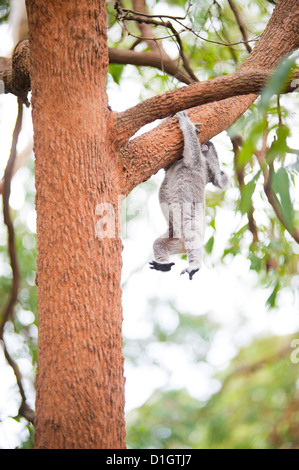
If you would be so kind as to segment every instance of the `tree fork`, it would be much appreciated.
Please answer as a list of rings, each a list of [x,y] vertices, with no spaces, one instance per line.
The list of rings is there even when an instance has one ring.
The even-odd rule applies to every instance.
[[[137,185],[146,180],[160,169],[172,163],[181,156],[183,143],[176,119],[170,118],[154,129],[138,137],[131,140],[121,148],[123,175],[123,191],[126,195]],[[246,72],[274,70],[284,57],[299,47],[299,4],[297,0],[279,0],[267,25],[259,41],[236,74]],[[188,112],[192,121],[202,123],[201,132],[201,140],[206,141],[230,127],[236,120],[240,118],[256,99],[259,94],[255,92],[247,95],[235,96],[192,108]],[[188,88],[200,86],[198,84],[191,84]],[[122,115],[121,119],[125,117],[126,110]],[[143,108],[143,116],[147,110]],[[160,111],[156,109],[158,115]]]
[[[164,118],[176,113],[181,110],[219,101],[232,97],[260,93],[267,84],[268,79],[274,71],[270,70],[251,70],[247,71],[239,71],[231,75],[218,77],[166,92],[143,101],[131,108],[118,114],[116,118],[117,142],[117,146],[123,143],[143,126],[155,120]],[[287,93],[296,91],[295,80],[298,84],[299,76],[299,71],[296,70],[286,84],[283,93]]]

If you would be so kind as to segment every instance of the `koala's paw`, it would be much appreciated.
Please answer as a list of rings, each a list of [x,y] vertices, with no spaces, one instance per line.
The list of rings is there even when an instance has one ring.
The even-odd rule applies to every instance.
[[[200,128],[202,124],[200,123],[194,123],[195,127],[196,134],[197,132],[199,134],[201,130]]]
[[[178,112],[175,116],[177,117],[180,128],[185,127],[190,121],[187,112],[185,111],[186,110]]]
[[[189,279],[192,280],[194,274],[199,271],[199,268],[193,269],[190,267],[186,268],[181,272],[181,275],[187,273],[189,274]]]
[[[181,112],[176,113],[176,117],[179,119],[184,118],[182,119],[187,118],[188,120],[188,115],[186,111],[184,109],[183,111],[179,111]]]
[[[159,263],[155,261],[151,261],[153,262],[149,262],[150,266],[150,269],[155,269],[159,271],[163,271],[165,272],[170,271],[172,266],[175,264],[174,262],[170,263]]]

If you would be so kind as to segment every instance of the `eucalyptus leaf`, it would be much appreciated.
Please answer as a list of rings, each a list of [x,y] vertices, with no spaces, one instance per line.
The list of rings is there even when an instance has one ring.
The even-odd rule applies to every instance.
[[[124,65],[118,64],[110,64],[109,67],[109,72],[111,75],[115,83],[119,85],[123,70],[124,70]]]
[[[276,172],[278,173],[273,173],[272,182],[273,180],[273,187],[274,191],[280,196],[281,209],[288,228],[293,226],[294,214],[293,206],[291,201],[289,189],[289,178],[286,169],[282,167]]]
[[[287,80],[290,76],[296,64],[296,57],[291,57],[293,58],[288,58],[282,61],[274,73],[270,78],[266,87],[262,93],[261,98],[260,105],[263,110],[267,110],[270,100],[274,94],[280,94],[283,90],[285,86]]]
[[[205,246],[205,249],[208,254],[210,254],[212,252],[214,244],[215,238],[214,240],[214,236],[211,236]]]
[[[289,129],[288,127],[283,125],[284,126],[279,126],[276,133],[276,137],[273,141],[267,153],[266,158],[267,162],[270,163],[278,156],[283,156],[287,153],[289,152],[289,148],[287,144],[287,138],[290,134]]]
[[[252,203],[252,196],[254,192],[256,186],[256,182],[255,180],[251,180],[248,184],[243,187],[241,191],[241,196],[240,205],[239,207],[242,214],[244,214],[248,213]]]

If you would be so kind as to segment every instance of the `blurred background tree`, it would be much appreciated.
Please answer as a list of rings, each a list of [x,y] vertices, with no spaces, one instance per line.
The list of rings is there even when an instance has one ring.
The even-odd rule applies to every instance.
[[[124,323],[128,410],[127,421],[127,443],[130,448],[299,448],[298,363],[294,340],[299,337],[298,306],[298,189],[298,94],[279,95],[282,83],[299,64],[294,53],[277,71],[263,95],[234,126],[214,139],[226,171],[230,176],[230,185],[225,193],[208,189],[207,196],[206,266],[192,286],[172,273],[166,279],[164,272],[157,278],[147,268],[152,242],[161,232],[163,221],[158,208],[157,191],[163,176],[163,170],[134,190],[124,203],[123,219],[124,235]],[[157,24],[139,23],[128,17],[140,2],[120,1],[116,10],[113,1],[107,1],[109,45],[111,52],[107,89],[112,109],[119,111],[149,97],[197,80],[203,80],[235,72],[249,54],[265,27],[274,7],[274,2],[263,0],[195,1],[153,1],[146,3]],[[14,318],[4,324],[4,337],[10,357],[17,366],[27,402],[34,408],[34,382],[37,359],[37,318],[35,276],[36,241],[34,225],[34,176],[32,150],[24,145],[28,157],[15,173],[12,188],[11,205],[21,282]],[[9,367],[3,354],[0,364],[0,447],[32,447],[33,426],[22,416],[20,386],[15,368]],[[187,63],[189,69],[178,79],[160,68],[122,63],[114,51],[125,50],[148,53],[160,47],[159,37],[163,46],[162,53],[177,61],[181,71]],[[24,2],[0,0],[0,35],[8,43],[1,56],[11,51],[25,18],[17,18]],[[0,321],[9,295],[12,275],[8,254],[6,227],[0,223]],[[1,95],[0,126],[4,128],[6,109],[11,109],[13,97]],[[28,113],[22,128],[23,140],[31,139]],[[148,26],[156,41],[139,40],[145,35],[144,26]],[[171,28],[162,22],[170,22],[180,36],[180,41]],[[9,114],[13,126],[15,117]]]

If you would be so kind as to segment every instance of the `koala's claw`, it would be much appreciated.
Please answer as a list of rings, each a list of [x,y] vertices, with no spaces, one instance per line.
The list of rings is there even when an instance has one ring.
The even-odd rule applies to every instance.
[[[172,266],[175,264],[174,262],[170,263],[159,263],[155,261],[151,261],[153,262],[149,262],[150,266],[150,269],[155,269],[159,271],[165,271],[163,272],[170,271]]]
[[[188,273],[189,275],[189,279],[192,280],[194,274],[199,271],[199,267],[198,269],[194,269],[186,268],[181,272],[181,275],[185,273]]]

